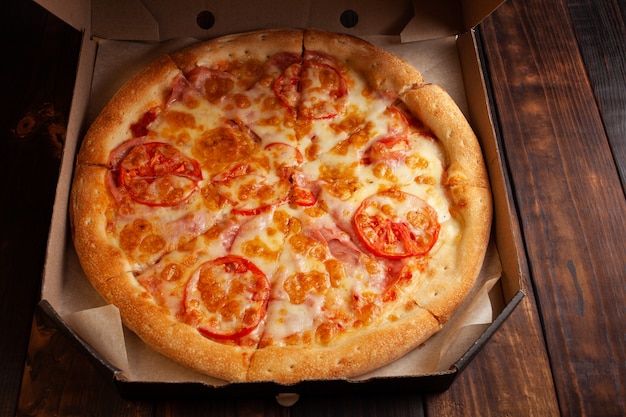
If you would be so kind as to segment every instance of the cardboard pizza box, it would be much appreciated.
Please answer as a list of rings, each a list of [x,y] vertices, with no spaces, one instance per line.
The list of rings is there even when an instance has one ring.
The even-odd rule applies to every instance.
[[[104,370],[124,396],[132,398],[187,396],[268,394],[289,402],[297,395],[312,393],[355,392],[441,391],[446,389],[523,298],[522,276],[527,273],[527,263],[502,154],[492,119],[488,90],[482,68],[476,25],[504,0],[402,0],[391,2],[360,0],[222,0],[209,3],[199,0],[180,2],[169,0],[35,0],[84,34],[52,220],[43,279],[40,307],[69,338]],[[83,273],[72,244],[68,221],[68,200],[72,179],[75,155],[87,128],[113,93],[136,72],[152,59],[195,42],[227,34],[274,27],[315,27],[359,36],[404,58],[416,66],[428,82],[441,84],[457,102],[479,137],[488,168],[494,200],[494,217],[490,247],[479,283],[464,305],[441,332],[411,353],[384,368],[358,378],[310,381],[288,386],[272,383],[232,383],[203,375],[185,368],[153,351],[122,325],[117,308],[106,304],[90,285]]]

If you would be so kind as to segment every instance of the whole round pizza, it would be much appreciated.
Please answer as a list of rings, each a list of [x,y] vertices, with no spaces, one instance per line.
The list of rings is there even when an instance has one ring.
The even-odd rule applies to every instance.
[[[467,295],[479,272],[490,236],[491,194],[479,143],[459,108],[441,87],[426,83],[416,68],[397,57],[358,38],[316,30],[273,30],[228,36],[203,42],[154,61],[119,90],[89,129],[78,154],[70,206],[74,244],[86,276],[106,301],[118,306],[123,322],[154,349],[188,367],[227,381],[271,381],[291,383],[307,379],[345,378],[359,375],[392,362],[439,331]]]

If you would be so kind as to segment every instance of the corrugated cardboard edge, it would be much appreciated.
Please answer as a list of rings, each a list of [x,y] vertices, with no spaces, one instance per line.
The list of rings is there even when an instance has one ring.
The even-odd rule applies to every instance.
[[[50,275],[63,276],[65,267],[64,263],[65,243],[68,239],[67,232],[69,231],[67,218],[68,214],[69,199],[74,167],[74,162],[79,140],[67,140],[64,145],[63,153],[52,214],[49,236],[55,236],[54,240],[49,238],[46,251],[46,260],[43,273],[44,277]],[[70,138],[77,138],[81,136],[84,130],[83,126],[91,89],[91,78],[97,50],[97,44],[89,39],[83,31],[83,39],[79,58],[76,78],[67,127],[66,136]],[[44,279],[42,285],[42,294],[53,294],[57,299],[61,299],[61,287],[53,287],[50,281]]]
[[[494,218],[494,232],[502,266],[504,271],[515,271],[519,280],[505,279],[501,280],[503,287],[503,294],[506,301],[512,300],[518,291],[523,291],[521,276],[528,276],[527,258],[518,220],[518,216],[511,191],[507,168],[508,164],[503,154],[497,122],[493,113],[494,106],[491,94],[492,89],[488,82],[489,78],[485,71],[484,59],[481,55],[483,50],[480,37],[474,29],[460,36],[458,40],[459,52],[463,66],[464,83],[468,97],[481,97],[481,106],[473,105],[469,110],[469,117],[480,141],[484,155],[494,155],[497,159],[493,160],[485,159],[489,172],[492,192],[501,194],[501,198],[494,198],[494,213],[501,213]],[[509,213],[503,217],[502,213]],[[485,138],[494,138],[486,141]]]

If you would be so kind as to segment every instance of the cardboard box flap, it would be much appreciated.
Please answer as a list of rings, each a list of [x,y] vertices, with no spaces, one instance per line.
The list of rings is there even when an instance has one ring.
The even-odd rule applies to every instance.
[[[498,8],[506,0],[484,0],[480,1],[472,0],[460,0],[462,6],[464,26],[466,30],[476,27],[480,22]]]
[[[88,31],[90,22],[91,10],[91,3],[87,0],[65,0],[61,1],[57,0],[35,0],[35,2],[79,31]]]
[[[401,35],[404,42],[442,38],[467,31],[475,26],[505,0],[442,0],[435,2],[428,0],[404,0],[389,2],[357,0],[281,0],[261,1],[239,0],[187,0],[183,3],[167,0],[36,0],[41,5],[77,29],[87,31],[90,36],[106,39],[159,42],[181,37],[204,39],[235,33],[274,27],[292,27],[296,28],[313,27],[360,36],[383,35]]]
[[[414,0],[414,16],[401,33],[401,39],[403,43],[408,42],[437,39],[455,35],[461,31],[463,19],[462,12],[458,4],[458,0],[451,0],[429,1]]]
[[[310,14],[306,26],[319,28],[337,32],[343,32],[358,36],[385,35],[399,35],[403,29],[411,20],[414,14],[413,0],[404,0],[388,2],[378,1],[350,0],[316,0],[312,1]]]
[[[412,0],[399,1],[388,4],[374,1],[340,0],[303,1],[285,0],[262,1],[252,2],[248,0],[216,0],[209,3],[202,0],[188,0],[183,4],[169,0],[92,0],[92,36],[114,40],[165,41],[180,37],[191,37],[201,39],[271,27],[316,27],[336,31],[349,31],[355,35],[380,34],[398,34],[411,18],[413,14]]]
[[[311,0],[296,1],[289,0],[258,1],[254,2],[247,0],[215,0],[208,2],[201,0],[186,0],[183,8],[180,3],[169,0],[143,0],[160,24],[160,40],[164,41],[180,37],[191,37],[199,39],[212,38],[232,33],[237,33],[266,28],[287,27],[306,27],[307,17],[311,8]]]
[[[481,1],[471,0],[441,0],[436,2],[419,0],[414,0],[414,16],[401,33],[402,42],[409,42],[436,39],[460,34],[469,31],[476,26],[502,4],[506,0],[485,0]]]
[[[156,42],[160,40],[159,23],[157,19],[141,0],[92,0],[92,36],[108,39],[122,39],[127,40],[150,41]]]

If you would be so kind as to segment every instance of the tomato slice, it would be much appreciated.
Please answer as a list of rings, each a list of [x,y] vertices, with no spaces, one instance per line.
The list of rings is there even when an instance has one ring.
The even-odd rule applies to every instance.
[[[290,111],[298,113],[298,117],[310,119],[329,119],[334,117],[342,111],[348,91],[346,81],[339,71],[331,58],[315,53],[309,53],[302,60],[289,65],[277,79],[274,84],[274,93]]]
[[[328,119],[333,118],[339,114],[343,109],[345,105],[348,91],[346,82],[335,66],[316,60],[306,60],[301,77],[303,86],[298,111],[299,117],[314,119]]]
[[[152,206],[174,206],[180,204],[190,197],[196,189],[198,183],[202,178],[202,173],[198,162],[186,156],[174,146],[164,143],[154,142],[140,143],[129,149],[119,162],[118,166],[113,168],[117,175],[117,185],[125,188],[133,200],[139,203]]]
[[[131,128],[130,128],[134,138],[142,137],[147,135],[149,130],[148,126],[157,118],[158,112],[157,110],[150,110],[144,114],[142,118],[137,122],[131,125]]]
[[[250,333],[258,326],[265,316],[267,303],[270,293],[270,282],[266,275],[252,262],[245,258],[233,255],[228,255],[204,263],[192,275],[185,287],[184,304],[184,314],[189,323],[195,326],[201,334],[214,339],[238,339]]]
[[[300,73],[302,70],[302,62],[295,62],[286,68],[280,76],[276,80],[274,83],[274,93],[289,110],[295,112],[297,106],[300,99]]]
[[[380,162],[390,162],[402,160],[408,153],[410,146],[408,139],[404,136],[387,136],[376,141],[365,151],[361,160],[361,163],[367,165]]]
[[[353,224],[360,240],[373,254],[387,258],[403,258],[411,256],[421,256],[427,254],[435,244],[439,234],[440,226],[436,212],[428,203],[414,195],[394,190],[380,192],[369,197],[363,201],[356,211],[353,218]]]
[[[311,191],[301,187],[297,186],[293,186],[291,189],[291,194],[290,201],[295,204],[302,207],[310,207],[315,205],[317,201],[317,196]]]
[[[291,176],[291,180],[292,184],[290,192],[290,202],[302,207],[309,207],[314,206],[317,202],[317,196],[319,193],[319,186],[313,182],[307,180],[304,174],[299,170],[294,170]]]

